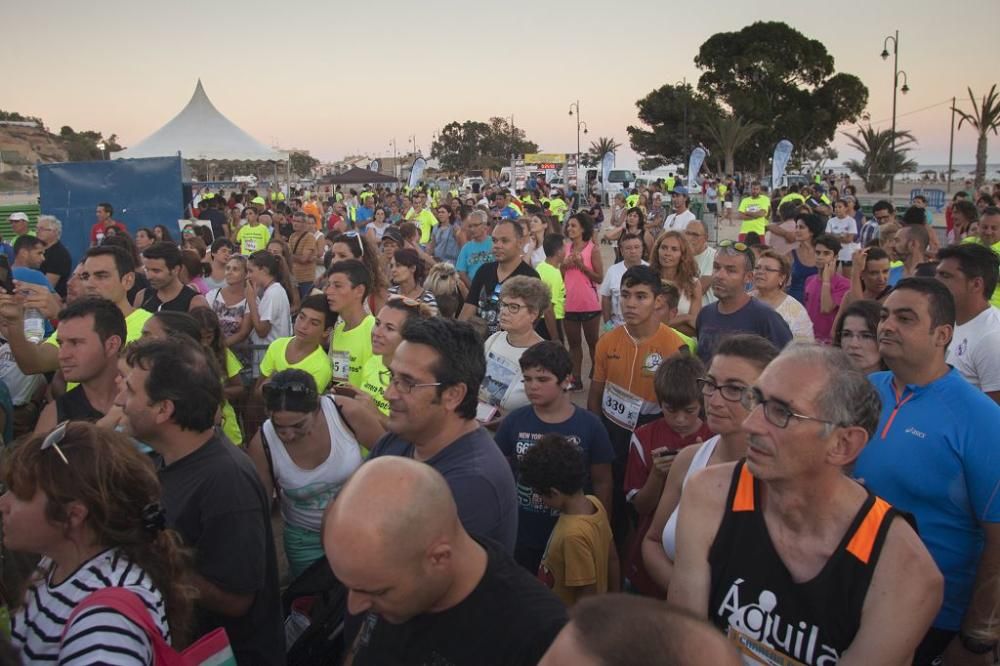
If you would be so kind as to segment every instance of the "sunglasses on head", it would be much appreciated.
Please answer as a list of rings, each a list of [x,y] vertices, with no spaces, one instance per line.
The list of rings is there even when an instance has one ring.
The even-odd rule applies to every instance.
[[[40,447],[41,451],[53,448],[65,464],[69,466],[69,462],[64,453],[59,445],[64,438],[69,424],[69,420],[65,420],[57,425],[43,440]]]
[[[718,243],[718,249],[722,250],[733,251],[743,254],[749,257],[750,259],[751,268],[753,268],[755,263],[755,256],[748,245],[739,241],[723,240]]]
[[[286,395],[291,395],[303,398],[317,394],[314,388],[301,381],[290,381],[281,383],[271,382],[265,384],[262,388],[262,392],[265,398],[278,397]]]
[[[363,257],[365,248],[359,232],[351,230],[343,233],[344,236],[348,238],[356,239],[360,251],[361,257]]]

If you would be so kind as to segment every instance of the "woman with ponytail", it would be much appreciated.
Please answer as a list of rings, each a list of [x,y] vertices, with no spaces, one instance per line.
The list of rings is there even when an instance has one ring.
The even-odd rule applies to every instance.
[[[99,602],[74,615],[73,610],[93,592],[110,587],[124,588],[140,598],[165,640],[180,648],[187,640],[194,588],[189,585],[191,561],[176,532],[164,529],[165,517],[158,503],[161,489],[152,463],[137,451],[127,436],[83,422],[63,422],[45,437],[37,436],[11,449],[2,467],[2,478],[7,490],[0,498],[5,547],[42,556],[13,615],[11,623],[12,642],[27,663],[50,661],[65,664],[153,664],[153,649],[148,635],[123,614]]]
[[[246,299],[248,307],[248,314],[252,322],[250,341],[257,349],[254,354],[254,365],[258,364],[263,356],[263,349],[276,339],[290,336],[292,328],[290,306],[293,299],[293,289],[290,284],[286,287],[288,273],[283,258],[270,253],[265,250],[260,250],[250,255],[248,262],[248,274],[246,290]]]

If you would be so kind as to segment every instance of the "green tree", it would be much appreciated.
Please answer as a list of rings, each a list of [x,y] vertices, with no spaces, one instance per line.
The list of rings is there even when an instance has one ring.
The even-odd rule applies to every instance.
[[[647,127],[628,126],[627,130],[632,148],[641,156],[640,165],[641,169],[652,169],[667,163],[686,163],[689,148],[705,140],[702,129],[709,120],[720,115],[722,111],[718,104],[688,85],[673,85],[667,84],[651,92],[636,102],[639,120]]]
[[[979,188],[984,182],[987,162],[987,138],[990,131],[997,135],[1000,124],[1000,100],[994,83],[987,95],[984,95],[981,101],[977,103],[970,86],[968,93],[973,110],[968,112],[955,108],[954,110],[960,117],[958,128],[961,129],[962,125],[967,122],[978,134],[976,156],[975,179],[975,187]]]
[[[298,152],[293,152],[289,154],[290,170],[295,174],[301,177],[308,177],[311,173],[311,169],[319,164],[319,160],[307,154]]]
[[[44,128],[44,123],[40,118],[32,116],[23,115],[17,112],[10,112],[0,109],[0,121],[32,122],[37,123],[40,127]]]
[[[537,152],[538,145],[528,140],[524,130],[511,125],[508,119],[493,116],[488,123],[468,120],[461,123],[454,121],[444,126],[431,147],[431,157],[439,160],[443,169],[447,171],[463,172],[473,169],[498,168],[510,164],[510,155]]]
[[[112,153],[124,150],[124,147],[119,144],[117,134],[112,134],[106,138],[99,132],[90,130],[78,132],[74,130],[69,126],[62,126],[59,135],[67,152],[67,160],[72,161],[96,161],[110,159]],[[97,146],[104,144],[103,150]]]
[[[581,155],[581,162],[583,166],[592,168],[597,166],[603,157],[608,152],[615,153],[622,144],[616,142],[613,137],[599,137],[596,141],[592,141],[587,152]]]
[[[912,146],[916,144],[916,140],[909,131],[896,130],[895,153],[893,151],[892,130],[876,130],[869,125],[865,127],[859,126],[855,134],[841,133],[849,140],[851,147],[862,153],[862,161],[854,159],[843,162],[845,167],[864,181],[867,192],[883,192],[887,187],[891,173],[899,174],[915,172],[917,168],[917,162],[907,157]]]
[[[765,129],[762,124],[751,122],[747,123],[738,117],[727,115],[719,115],[706,122],[704,128],[711,140],[711,144],[723,155],[725,173],[730,174],[734,173],[735,157],[736,152],[759,132]]]
[[[703,71],[698,83],[699,91],[727,106],[734,116],[765,126],[737,153],[737,161],[756,165],[761,172],[776,142],[787,137],[799,151],[809,151],[831,143],[840,124],[856,121],[867,104],[868,90],[858,77],[844,73],[834,73],[834,60],[822,43],[806,36],[782,22],[757,22],[736,32],[716,33],[703,44],[693,62]]]

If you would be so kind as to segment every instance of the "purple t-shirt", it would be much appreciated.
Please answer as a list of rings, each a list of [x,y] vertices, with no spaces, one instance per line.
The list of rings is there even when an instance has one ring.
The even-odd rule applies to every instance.
[[[831,294],[836,307],[828,313],[821,313],[821,293],[822,283],[819,275],[814,275],[807,278],[804,286],[805,302],[805,307],[813,324],[814,334],[816,341],[826,344],[832,343],[832,328],[844,296],[850,289],[850,280],[839,273],[835,273],[831,281]]]

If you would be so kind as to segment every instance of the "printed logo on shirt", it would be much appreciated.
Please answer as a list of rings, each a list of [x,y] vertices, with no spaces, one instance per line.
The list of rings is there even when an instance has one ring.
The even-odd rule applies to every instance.
[[[537,513],[554,517],[559,515],[558,511],[547,506],[542,500],[542,496],[529,487],[518,480],[516,486],[518,506],[522,510],[533,513]],[[546,433],[523,431],[518,433],[514,448],[515,457],[519,462],[523,457]],[[581,439],[575,435],[566,436],[567,441],[581,448]]]
[[[963,338],[959,345],[957,347],[954,354],[958,357],[962,357],[967,350],[968,346],[968,338]]]
[[[646,356],[643,362],[642,373],[648,376],[655,375],[656,371],[663,361],[663,357],[659,352],[653,351]]]
[[[728,635],[745,657],[745,662],[787,666],[832,666],[839,661],[839,653],[833,648],[820,642],[820,627],[782,617],[777,610],[779,603],[777,596],[769,590],[762,590],[755,601],[742,604],[740,597],[741,585],[746,581],[738,577],[730,587],[717,612],[717,616],[726,618],[729,625]]]
[[[911,426],[906,429],[904,433],[910,434],[917,437],[921,439],[926,439],[926,433],[922,432]]]

